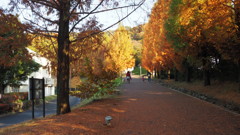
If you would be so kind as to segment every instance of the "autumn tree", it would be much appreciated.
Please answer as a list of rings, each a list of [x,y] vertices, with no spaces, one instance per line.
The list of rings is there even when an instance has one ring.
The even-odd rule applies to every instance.
[[[183,36],[182,34],[183,29],[179,22],[180,17],[179,13],[181,9],[182,0],[172,0],[169,7],[170,7],[168,11],[168,17],[165,22],[164,28],[166,29],[166,36],[169,42],[171,42],[172,45],[171,45],[175,52],[176,56],[180,57],[181,59],[182,60],[177,63],[178,70],[183,71],[185,75],[185,79],[188,83],[190,80],[190,74],[191,58],[189,54],[189,50],[185,48],[189,45],[188,41],[181,37]]]
[[[143,62],[147,69],[152,70],[157,67],[167,67],[167,62],[174,63],[174,66],[179,70],[185,69],[186,80],[190,81],[189,71],[190,67],[196,69],[197,73],[200,69],[203,74],[204,85],[210,85],[210,81],[211,71],[216,70],[215,68],[221,59],[231,61],[239,65],[239,20],[240,12],[239,14],[240,3],[239,1],[231,0],[217,0],[219,1],[211,0],[172,0],[170,1],[158,1],[155,5],[152,11],[149,22],[145,28],[143,55]],[[168,42],[163,42],[165,38]],[[171,4],[168,6],[167,2]],[[165,54],[167,55],[160,55]]]
[[[57,72],[57,49],[58,49],[57,45],[57,41],[56,39],[52,37],[48,37],[41,35],[34,35],[30,34],[29,37],[32,38],[32,42],[31,43],[28,47],[29,48],[37,53],[36,55],[38,55],[42,57],[44,57],[50,61],[44,68],[45,68],[52,72],[50,73],[55,76],[56,76]]]
[[[238,79],[239,87],[238,89],[240,93],[240,48],[239,50],[240,46],[240,1],[235,0],[234,2],[233,0],[233,15],[235,27],[235,31],[236,31],[235,35],[233,39],[232,49],[235,55],[232,57],[230,58],[233,58],[236,64],[237,62],[238,66]],[[230,7],[231,9],[231,6]],[[232,52],[231,53],[232,55]]]
[[[95,77],[96,80],[100,79],[102,69],[103,69],[101,65],[103,58],[103,54],[102,50],[104,38],[103,33],[96,35],[86,38],[82,41],[80,42],[76,42],[71,49],[72,54],[71,55],[71,64],[72,74],[76,74],[77,75],[82,74],[88,78],[88,80],[92,81],[93,82]],[[92,32],[93,31],[87,31],[78,35],[78,36],[83,37],[87,36],[88,34]]]
[[[213,58],[220,58],[221,57],[226,59],[230,55],[234,54],[233,60],[237,63],[238,59],[235,59],[238,54],[236,51],[239,46],[237,47],[234,40],[237,34],[236,33],[237,29],[236,28],[237,24],[235,20],[236,6],[237,2],[234,2],[230,0],[222,0],[216,1],[211,0],[207,1],[197,2],[193,1],[191,4],[193,8],[187,11],[186,8],[181,11],[183,11],[182,16],[188,12],[192,16],[198,16],[194,18],[195,27],[195,32],[193,37],[190,41],[198,42],[198,46],[200,46],[199,53],[201,50],[200,56],[202,60],[205,82],[204,84],[206,85],[210,84],[210,79],[206,77],[206,70],[209,75],[209,71],[208,71],[212,64]],[[188,21],[185,21],[190,17],[184,18],[183,16],[182,23],[183,26],[189,26]],[[227,43],[228,47],[224,47]],[[209,82],[206,82],[206,78],[207,80]]]
[[[94,27],[93,25],[92,28],[80,33],[71,33],[70,35],[70,39],[78,38],[82,38],[82,40],[76,40],[78,41],[72,43],[70,49],[69,57],[70,61],[70,76],[71,78],[77,76],[79,76],[82,72],[86,72],[89,70],[82,66],[85,60],[85,57],[89,57],[94,58],[98,55],[89,55],[92,53],[103,44],[104,36],[103,38],[103,33],[95,34],[97,35],[87,36],[92,33],[99,31],[98,26],[96,23]],[[39,53],[37,54],[48,59],[51,63],[48,65],[46,65],[46,68],[51,68],[51,73],[56,76],[57,72],[57,50],[58,48],[56,39],[51,37],[48,37],[40,35],[34,35],[36,36],[29,47],[35,51]]]
[[[93,96],[97,96],[112,93],[112,89],[114,85],[114,80],[121,75],[122,72],[126,69],[134,66],[134,54],[132,41],[130,37],[129,31],[127,31],[124,26],[120,26],[116,31],[103,33],[102,35],[93,36],[87,40],[91,40],[91,44],[85,46],[83,45],[81,49],[83,49],[78,59],[80,62],[75,63],[80,70],[81,74],[85,76],[88,80],[82,83],[84,84],[77,86],[81,91],[76,91],[70,93],[77,96],[83,98],[89,98]],[[90,41],[86,42],[89,43]]]
[[[228,10],[224,10],[219,2],[210,0],[206,1],[190,0],[192,1],[176,0],[171,1],[171,7],[169,13],[169,17],[167,21],[165,26],[168,31],[167,35],[169,40],[172,41],[175,49],[181,56],[185,58],[184,64],[188,67],[191,65],[197,67],[202,67],[204,80],[204,85],[210,85],[210,71],[213,64],[212,59],[218,56],[219,54],[213,45],[213,40],[218,40],[212,35],[216,34],[220,32],[217,28],[216,22],[220,22],[222,20],[219,18],[226,19],[223,14],[218,14],[222,12],[227,14]]]
[[[143,25],[138,25],[138,26],[131,28],[129,28],[130,33],[132,41],[133,41],[134,52],[135,56],[134,55],[135,61],[135,66],[139,66],[141,64],[142,54],[142,43],[144,32],[143,27],[145,26]]]
[[[129,32],[121,25],[114,33],[110,32],[110,34],[106,33],[99,35],[95,37],[91,37],[92,41],[91,45],[85,46],[88,49],[82,51],[86,51],[81,54],[81,62],[77,63],[81,71],[80,72],[86,76],[88,81],[79,87],[82,89],[86,89],[90,88],[94,86],[98,86],[102,89],[97,89],[89,90],[85,92],[84,90],[79,93],[84,93],[83,96],[91,93],[90,96],[91,96],[97,93],[103,93],[105,94],[112,91],[107,87],[112,85],[113,80],[120,76],[123,71],[128,68],[134,66],[134,62],[133,45],[130,36]]]
[[[105,68],[108,70],[118,72],[116,73],[120,73],[126,69],[129,68],[133,67],[135,63],[134,57],[134,53],[133,46],[129,31],[126,30],[123,26],[119,26],[119,27],[114,33],[112,38],[108,44],[108,48],[110,49],[108,56],[106,58],[104,63],[106,64]]]
[[[40,65],[37,63],[31,60],[19,60],[13,65],[8,67],[4,67],[0,66],[0,71],[1,75],[0,79],[1,89],[1,93],[4,94],[4,88],[9,85],[9,86],[13,87],[17,87],[21,86],[22,81],[26,81],[27,80],[29,75],[33,72],[35,72],[39,70]]]
[[[110,81],[114,79],[120,75],[126,69],[134,66],[134,53],[133,46],[129,31],[126,30],[124,26],[120,26],[117,30],[112,33],[108,34],[106,33],[101,36],[99,35],[94,38],[93,36],[92,38],[94,41],[90,44],[92,45],[84,46],[88,49],[83,49],[84,52],[82,53],[80,65],[79,66],[82,71],[87,76],[89,80],[93,82],[97,82],[100,80]]]
[[[0,81],[0,89],[1,93],[4,93],[4,88],[8,85],[14,86],[18,86],[20,85],[20,81],[25,81],[29,75],[33,72],[38,70],[39,66],[39,65],[31,60],[31,56],[29,55],[27,50],[26,48],[30,41],[25,32],[25,29],[28,27],[19,22],[17,17],[13,15],[9,14],[5,14],[1,9],[0,12],[0,23],[2,24],[0,27],[0,74],[1,72]]]
[[[49,37],[55,37],[57,40],[58,51],[57,52],[58,59],[57,74],[57,114],[62,114],[70,112],[69,99],[69,69],[70,61],[69,57],[70,53],[69,54],[70,47],[72,43],[83,39],[81,38],[70,39],[70,33],[76,32],[78,33],[82,32],[86,30],[86,28],[80,26],[85,22],[89,22],[86,20],[93,20],[90,18],[92,14],[116,9],[119,4],[116,0],[101,0],[95,7],[91,6],[92,0],[11,0],[11,5],[17,9],[22,9],[24,8],[31,12],[31,17],[25,17],[25,20],[32,25],[34,29],[29,30],[29,32],[42,35]],[[118,8],[136,7],[133,11],[140,7],[146,0],[140,0],[139,3],[135,3],[135,1],[128,1],[126,5]],[[104,5],[110,6],[113,8],[104,10],[100,7]],[[86,25],[90,27],[96,23],[91,23]],[[96,34],[96,32],[92,32],[89,36]],[[128,14],[127,16],[119,20],[120,21],[130,15]],[[52,36],[52,32],[56,34],[56,36]]]
[[[153,54],[152,49],[150,44],[152,44],[152,40],[153,41],[151,36],[147,37],[146,33],[147,34],[152,34],[152,31],[147,31],[150,29],[146,28],[145,27],[144,34],[145,32],[144,37],[143,43],[142,56],[142,65],[145,69],[149,71],[153,71],[152,64],[152,60],[151,62],[152,56]],[[145,26],[148,27],[148,26],[149,25]]]
[[[143,44],[143,56],[142,61],[143,65],[147,70],[159,72],[161,70],[168,70],[174,67],[173,59],[174,55],[174,51],[171,47],[171,45],[167,40],[165,34],[164,24],[166,19],[168,15],[169,1],[158,1],[154,6],[151,13],[150,19],[148,23],[145,27],[144,37]]]
[[[129,29],[131,36],[131,37],[133,40],[137,40],[138,41],[143,39],[144,31],[143,32],[144,25],[139,25],[137,26],[136,26],[132,28]]]
[[[169,17],[166,22],[165,26],[167,30],[167,36],[169,40],[173,43],[173,47],[184,59],[185,57],[184,63],[187,65],[191,65],[195,67],[202,68],[204,81],[204,85],[210,85],[210,71],[216,63],[214,63],[214,59],[220,59],[220,57],[226,58],[230,58],[231,54],[237,55],[236,51],[238,47],[234,45],[233,40],[238,38],[233,38],[236,33],[236,13],[237,2],[229,0],[218,0],[220,1],[208,0],[204,1],[194,0],[187,1],[183,0],[172,0],[169,12]]]
[[[215,13],[215,16],[218,15],[218,21],[214,21],[213,23],[214,23],[217,29],[217,31],[211,31],[211,42],[215,43],[214,44],[214,47],[218,50],[221,55],[222,59],[229,60],[233,62],[238,65],[238,72],[239,92],[240,90],[240,48],[240,19],[240,1],[234,0],[219,0],[221,1],[214,2],[212,1],[211,5],[216,5],[211,7],[211,12]],[[217,8],[219,10],[216,10],[216,6]],[[217,14],[221,13],[221,15]]]

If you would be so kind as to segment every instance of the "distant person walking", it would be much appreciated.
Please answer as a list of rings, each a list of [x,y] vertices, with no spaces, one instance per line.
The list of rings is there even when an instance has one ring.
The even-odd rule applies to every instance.
[[[145,80],[144,76],[146,75],[143,75],[142,78],[143,83]]]
[[[131,77],[131,75],[129,71],[128,70],[126,74],[126,78],[128,82],[129,83],[130,83]]]
[[[148,78],[148,82],[151,82],[151,74],[148,70],[147,74]]]

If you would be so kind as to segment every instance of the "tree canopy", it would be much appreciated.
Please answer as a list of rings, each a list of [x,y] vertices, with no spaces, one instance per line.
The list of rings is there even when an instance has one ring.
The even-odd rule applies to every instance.
[[[4,89],[7,85],[14,86],[19,86],[21,81],[25,81],[32,72],[37,71],[40,65],[32,61],[31,57],[26,48],[28,44],[29,44],[31,40],[30,40],[25,32],[25,28],[29,27],[19,22],[17,17],[11,14],[6,14],[2,11],[0,9],[0,23],[2,24],[0,27],[0,70],[1,74],[0,79],[0,89],[1,93],[4,93]]]
[[[211,0],[177,0],[161,1],[159,0],[155,5],[152,11],[149,22],[145,28],[143,58],[143,62],[147,69],[152,70],[158,69],[171,68],[172,64],[180,71],[189,71],[189,67],[200,69],[203,73],[204,85],[210,85],[210,76],[211,70],[215,68],[221,59],[230,60],[239,65],[239,35],[239,7],[240,3],[239,1],[225,0],[217,0],[219,1]],[[165,60],[161,53],[166,55]],[[161,63],[163,67],[156,65]],[[167,46],[168,51],[165,50]]]
[[[12,10],[20,10],[24,9],[28,10],[27,12],[31,11],[31,15],[24,17],[26,22],[32,26],[28,31],[33,34],[41,35],[47,37],[55,38],[57,45],[57,104],[57,114],[62,114],[70,112],[69,97],[69,86],[70,64],[71,59],[70,58],[72,46],[77,43],[81,43],[85,38],[90,37],[97,34],[101,32],[101,25],[98,25],[97,19],[91,15],[97,13],[112,10],[119,8],[136,7],[130,13],[114,24],[116,24],[128,16],[143,4],[145,0],[134,1],[136,0],[128,1],[106,0],[101,0],[96,4],[92,5],[93,0],[11,0]],[[88,34],[82,38],[81,34]],[[109,25],[105,30],[110,27]],[[119,3],[124,3],[125,5],[121,4]],[[107,7],[107,9],[103,8]]]

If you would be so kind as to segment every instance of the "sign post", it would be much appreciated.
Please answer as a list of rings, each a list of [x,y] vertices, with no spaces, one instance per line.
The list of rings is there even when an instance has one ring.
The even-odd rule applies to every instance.
[[[34,104],[35,104],[34,100],[37,99],[43,99],[43,117],[45,117],[45,83],[44,79],[45,78],[41,79],[34,78],[33,77],[29,79],[30,89],[30,95],[32,103],[32,119],[34,119],[35,118],[34,113],[35,109],[34,111]]]
[[[33,77],[29,79],[30,92],[30,96],[32,103],[32,119],[34,119],[34,92],[35,94],[34,90],[34,86],[33,88],[34,82],[33,80],[35,79]]]
[[[45,117],[45,82],[43,77],[42,82],[42,92],[43,106],[43,117]]]

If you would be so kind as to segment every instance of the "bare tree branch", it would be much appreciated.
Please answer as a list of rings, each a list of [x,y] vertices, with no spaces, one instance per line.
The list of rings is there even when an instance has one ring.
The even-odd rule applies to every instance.
[[[51,38],[56,38],[57,40],[57,36],[52,36],[54,35],[47,34],[44,32],[38,32],[37,34],[40,35]],[[34,31],[27,31],[31,34],[35,34],[37,33]]]
[[[41,26],[37,23],[24,17],[22,17],[30,23],[33,24],[38,27],[40,28],[37,30],[32,29],[32,31],[34,31],[36,33],[38,32],[36,31],[44,32],[57,33],[57,31],[51,30],[52,31],[48,30],[48,31],[43,30],[47,28],[42,26]],[[36,27],[35,29],[37,29]],[[34,33],[32,32],[30,32],[32,33]]]
[[[57,55],[57,48],[53,45],[55,45],[52,38],[50,38],[51,44],[50,44],[53,48],[56,55]],[[44,23],[45,25],[46,30],[49,37],[51,36],[51,33],[49,31],[46,23]]]
[[[134,12],[145,3],[146,0],[142,0],[139,4],[138,7],[137,7],[132,11],[124,17],[115,23],[100,31],[96,32],[94,32],[90,34],[87,36],[80,38],[70,41],[71,42],[75,42],[79,40],[84,40],[82,39],[88,38],[92,36],[96,35],[103,32],[112,27],[116,25],[125,19],[129,16]]]
[[[31,0],[32,3],[35,3],[40,4],[44,6],[49,7],[56,9],[59,9],[59,4],[57,4],[55,0],[54,4],[55,3],[54,5],[51,1],[45,0]],[[57,6],[54,6],[55,5]]]
[[[74,12],[79,5],[79,3],[77,3],[74,7],[70,13],[70,15],[74,14]]]
[[[44,17],[42,16],[44,15],[42,15],[34,10],[35,9],[31,9],[33,13],[34,13],[38,16],[46,21],[47,21],[53,24],[57,24],[59,22],[56,20],[52,20],[48,18]]]
[[[69,32],[72,32],[76,26],[77,25],[84,19],[88,17],[88,16],[92,14],[92,12],[93,12],[98,9],[98,7],[102,4],[104,0],[102,0],[91,12],[82,18],[77,21],[73,26]]]
[[[108,9],[103,10],[94,12],[82,12],[72,13],[75,14],[95,14],[109,11],[120,9],[131,7],[137,6],[139,5],[137,5],[133,4],[135,5],[131,5],[119,7]]]
[[[59,5],[57,1],[55,0],[51,0],[56,4],[59,8]]]

